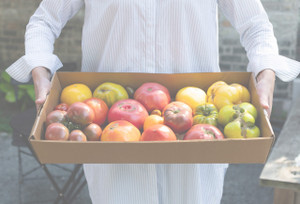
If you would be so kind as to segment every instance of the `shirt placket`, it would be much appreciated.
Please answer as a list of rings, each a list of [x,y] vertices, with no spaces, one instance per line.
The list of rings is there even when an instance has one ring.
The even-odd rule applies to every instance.
[[[155,22],[156,10],[155,12],[156,6],[156,0],[146,0],[146,20],[145,24],[146,30],[146,54],[145,52],[146,58],[146,70],[147,70],[154,73],[155,71]]]

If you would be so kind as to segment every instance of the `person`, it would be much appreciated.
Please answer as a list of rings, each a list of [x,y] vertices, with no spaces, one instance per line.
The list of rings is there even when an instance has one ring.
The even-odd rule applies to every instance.
[[[73,17],[85,5],[85,14],[82,35],[82,72],[133,72],[166,73],[219,72],[218,53],[218,30],[217,13],[219,8],[239,33],[241,42],[245,49],[249,60],[247,70],[253,72],[257,81],[257,88],[261,104],[270,117],[272,106],[272,101],[276,74],[281,80],[288,81],[294,79],[299,73],[299,63],[278,54],[278,48],[272,26],[262,5],[259,0],[217,0],[213,1],[201,0],[167,0],[163,1],[145,0],[107,0],[103,1],[79,0],[43,0],[31,18],[26,28],[25,41],[25,55],[12,64],[6,71],[15,79],[22,82],[28,81],[32,75],[36,92],[36,102],[37,108],[41,105],[50,89],[50,78],[53,73],[63,66],[57,56],[53,54],[54,44],[68,20]],[[224,178],[228,164],[83,164],[92,203],[158,204],[196,204],[213,204],[220,203],[222,198]]]

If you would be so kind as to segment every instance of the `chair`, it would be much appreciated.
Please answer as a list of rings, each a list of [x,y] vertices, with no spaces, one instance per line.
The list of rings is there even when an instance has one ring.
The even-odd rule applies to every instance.
[[[79,192],[83,189],[86,184],[83,169],[81,164],[76,164],[71,166],[66,164],[41,164],[36,156],[34,151],[28,139],[30,135],[31,129],[35,120],[36,116],[36,111],[35,106],[13,116],[10,121],[10,125],[13,131],[12,138],[12,145],[17,147],[18,153],[18,161],[19,187],[18,191],[19,199],[20,204],[22,203],[22,189],[21,185],[23,184],[25,180],[36,179],[38,178],[34,177],[30,177],[33,173],[39,170],[43,170],[49,180],[57,193],[56,199],[52,199],[54,203],[71,203],[75,199]],[[57,176],[52,172],[53,168],[57,168],[67,173],[67,180],[61,187],[58,183],[56,178]],[[23,166],[23,161],[25,156],[35,160],[36,165],[25,172]],[[14,86],[15,90],[16,98],[18,95],[17,86]],[[70,71],[70,66],[68,66],[62,71]],[[12,84],[16,85],[20,84],[12,79]],[[72,65],[73,69],[74,67],[73,63]]]

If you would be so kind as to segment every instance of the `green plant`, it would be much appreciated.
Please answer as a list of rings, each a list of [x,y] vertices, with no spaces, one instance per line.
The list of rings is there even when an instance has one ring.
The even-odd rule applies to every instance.
[[[6,102],[17,105],[17,107],[19,107],[21,111],[33,105],[34,105],[35,97],[35,93],[33,84],[12,84],[12,80],[10,76],[6,73],[8,72],[3,71],[1,74],[0,79],[0,93],[2,93]]]

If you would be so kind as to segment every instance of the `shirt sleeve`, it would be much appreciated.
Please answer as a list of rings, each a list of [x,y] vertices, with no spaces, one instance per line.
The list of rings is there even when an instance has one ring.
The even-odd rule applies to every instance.
[[[265,69],[272,69],[281,80],[286,81],[290,81],[297,77],[300,71],[300,63],[296,61],[283,56],[279,55],[277,41],[274,35],[273,28],[260,0],[218,0],[219,8],[223,12],[225,17],[230,21],[232,25],[240,35],[240,40],[243,47],[245,48],[249,62],[247,70],[253,72],[256,76],[261,71]]]
[[[63,66],[61,62],[57,56],[53,54],[55,40],[59,37],[61,31],[69,19],[71,19],[79,10],[83,5],[83,0],[43,0],[35,12],[31,17],[26,27],[25,38],[25,55],[20,58],[9,67],[6,70],[11,77],[18,81],[23,82],[28,82],[31,77],[31,73],[32,69],[36,67],[41,66],[45,67],[50,70],[52,74],[57,70]]]

